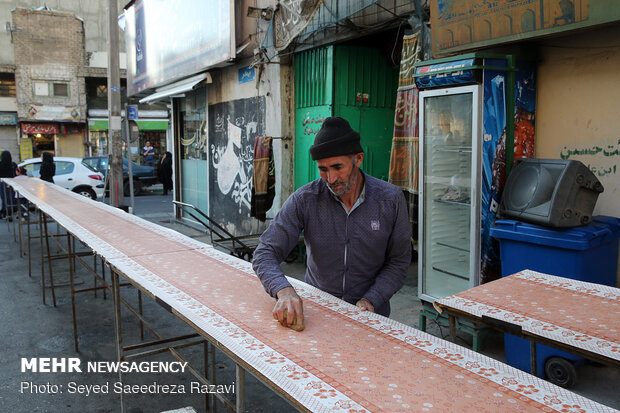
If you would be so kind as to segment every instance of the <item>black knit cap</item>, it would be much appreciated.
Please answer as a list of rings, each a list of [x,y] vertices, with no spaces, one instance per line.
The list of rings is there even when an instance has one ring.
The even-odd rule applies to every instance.
[[[352,129],[348,121],[340,117],[328,117],[323,123],[314,140],[314,145],[310,147],[310,153],[313,161],[314,160],[363,152],[360,142],[360,135]]]

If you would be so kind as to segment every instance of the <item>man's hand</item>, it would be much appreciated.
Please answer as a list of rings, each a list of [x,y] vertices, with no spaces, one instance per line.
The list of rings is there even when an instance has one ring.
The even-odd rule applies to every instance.
[[[357,307],[361,308],[362,311],[369,311],[374,313],[375,311],[374,307],[371,302],[367,299],[365,298],[361,298],[356,304]]]
[[[286,287],[277,292],[277,300],[273,310],[273,317],[280,322],[283,326],[287,326],[296,330],[299,331],[303,330],[304,326],[303,305],[302,301],[296,292],[293,287]]]

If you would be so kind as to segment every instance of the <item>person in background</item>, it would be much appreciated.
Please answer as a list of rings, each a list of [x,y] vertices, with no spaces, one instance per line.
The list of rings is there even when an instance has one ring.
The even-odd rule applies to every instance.
[[[53,178],[55,174],[56,168],[54,163],[53,156],[50,152],[42,152],[42,161],[40,169],[40,179],[54,184],[54,180]]]
[[[151,166],[155,166],[155,151],[153,147],[150,142],[150,141],[147,140],[143,149],[143,158],[144,156],[145,165]]]
[[[165,197],[168,193],[168,191],[173,189],[172,176],[172,154],[167,151],[164,155],[160,163],[159,172],[159,178],[163,185],[163,194]]]
[[[15,177],[16,166],[12,159],[10,152],[5,150],[1,153],[0,158],[0,178],[11,178]],[[9,200],[13,199],[13,192],[11,188],[2,181],[0,188],[0,195],[2,202],[2,206],[0,210],[0,219],[4,219],[8,213],[8,209],[7,207],[10,202]]]
[[[301,299],[280,268],[280,264],[297,244],[300,233],[304,230],[304,242],[308,253],[305,282],[357,306],[362,311],[374,312],[389,317],[390,309],[389,299],[404,285],[411,256],[410,227],[406,202],[402,191],[395,186],[366,174],[360,169],[364,156],[359,133],[353,130],[345,118],[329,117],[323,123],[310,150],[311,158],[317,162],[320,178],[301,187],[290,196],[265,232],[261,235],[259,244],[254,253],[252,264],[267,293],[278,299],[272,311],[278,322],[294,329],[299,324],[303,329],[303,307]]]

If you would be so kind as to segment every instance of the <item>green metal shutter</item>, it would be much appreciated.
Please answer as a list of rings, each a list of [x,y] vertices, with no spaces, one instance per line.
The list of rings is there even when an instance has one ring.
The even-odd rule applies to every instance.
[[[333,108],[332,104],[333,90],[333,46],[301,52],[295,56],[295,159],[294,163],[295,181],[295,189],[319,177],[315,163],[310,159],[309,148],[313,143],[316,134],[325,118],[332,115]]]
[[[398,78],[398,69],[391,67],[378,49],[346,45],[326,47],[307,51],[297,54],[295,60],[295,189],[319,177],[315,162],[310,160],[309,149],[324,118],[331,116],[340,116],[348,120],[352,128],[360,132],[365,153],[365,158],[362,167],[365,172],[384,180],[388,179],[391,144],[393,131],[395,106]]]

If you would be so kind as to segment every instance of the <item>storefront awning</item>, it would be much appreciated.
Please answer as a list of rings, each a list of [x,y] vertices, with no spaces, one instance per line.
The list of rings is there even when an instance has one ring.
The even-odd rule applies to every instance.
[[[190,77],[175,83],[156,89],[156,93],[148,96],[140,100],[139,103],[148,103],[172,96],[187,92],[195,88],[201,82],[206,79],[207,83],[212,83],[211,77],[209,73],[205,72],[195,76]]]
[[[138,125],[140,131],[147,130],[167,130],[168,126],[168,120],[154,119],[142,119],[135,121]],[[92,118],[88,120],[88,124],[89,130],[108,130],[108,119],[92,119]]]

